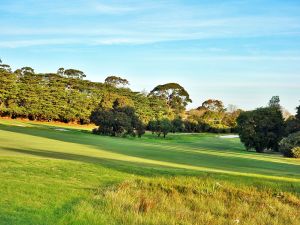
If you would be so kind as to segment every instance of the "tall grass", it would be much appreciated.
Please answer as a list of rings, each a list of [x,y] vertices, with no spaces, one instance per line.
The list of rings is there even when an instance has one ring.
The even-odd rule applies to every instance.
[[[95,197],[99,197],[99,201],[107,201],[105,211],[112,215],[115,221],[120,224],[196,224],[254,224],[267,225],[276,224],[280,225],[285,224],[300,224],[300,199],[292,194],[277,192],[270,190],[261,190],[251,187],[238,187],[226,182],[219,183],[211,179],[202,179],[179,177],[170,179],[154,179],[126,181],[104,192],[100,191]]]

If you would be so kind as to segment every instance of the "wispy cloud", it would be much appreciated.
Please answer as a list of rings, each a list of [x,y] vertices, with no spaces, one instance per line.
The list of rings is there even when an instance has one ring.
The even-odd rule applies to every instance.
[[[75,0],[71,2],[66,2],[58,0],[48,1],[39,1],[29,0],[25,1],[21,0],[12,1],[8,1],[2,0],[5,2],[0,5],[0,11],[8,13],[17,13],[25,15],[43,15],[47,14],[66,15],[83,15],[104,14],[102,15],[111,14],[122,14],[131,12],[142,9],[141,4],[126,4],[126,1],[117,2],[115,3],[107,2],[107,3],[91,0]],[[29,7],[35,10],[28,10]]]
[[[189,40],[215,39],[282,36],[295,36],[300,37],[300,16],[294,14],[278,13],[269,9],[265,9],[261,12],[246,14],[238,13],[236,7],[247,4],[243,7],[249,7],[249,1],[230,1],[217,5],[213,4],[181,4],[170,1],[160,1],[152,3],[137,1],[97,1],[90,0],[86,1],[78,0],[72,2],[72,4],[67,4],[62,1],[9,1],[3,0],[7,2],[0,6],[0,11],[12,14],[0,21],[1,31],[0,29],[2,47],[13,46],[8,42],[14,43],[18,47],[16,39],[32,44],[27,46],[33,46],[35,38],[38,45],[53,44],[52,38],[57,39],[80,38],[84,41],[77,41],[78,44],[89,44],[83,39],[95,36],[91,42],[104,45],[111,44],[144,44],[170,41]],[[30,21],[24,20],[15,21],[11,19],[13,14],[29,14],[34,14],[26,17]],[[26,40],[30,38],[24,36],[30,36],[31,41]],[[283,12],[285,7],[281,7]]]
[[[279,96],[285,96],[289,108],[293,110],[299,99],[300,57],[300,2],[295,0],[288,1],[276,0],[215,0],[211,1],[175,0],[142,1],[138,0],[74,0],[70,1],[54,0],[0,0],[0,52],[3,59],[17,68],[28,64],[42,71],[53,70],[62,65],[84,69],[89,75],[89,79],[99,80],[99,75],[104,77],[107,73],[126,74],[132,83],[140,81],[138,88],[151,88],[158,83],[174,81],[184,85],[187,89],[191,88],[194,99],[204,97],[227,98],[226,102],[237,103],[247,107],[248,97],[256,107],[258,99],[252,95],[267,99],[281,91]],[[146,83],[145,77],[152,77]]]
[[[96,3],[93,7],[96,12],[105,14],[106,13],[111,14],[115,14],[126,13],[136,11],[140,9],[142,9],[141,8],[134,6],[122,6],[114,5],[116,6],[100,3]]]

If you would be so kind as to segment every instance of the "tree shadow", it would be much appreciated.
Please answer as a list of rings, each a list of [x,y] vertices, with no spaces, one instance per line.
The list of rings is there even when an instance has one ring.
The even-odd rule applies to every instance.
[[[119,172],[137,175],[142,176],[154,177],[159,176],[164,176],[187,175],[194,176],[199,175],[198,171],[189,170],[187,169],[175,168],[162,165],[157,165],[149,163],[145,163],[131,162],[113,159],[102,158],[98,157],[93,157],[84,155],[80,155],[71,153],[60,152],[45,150],[39,149],[41,150],[30,149],[6,148],[0,148],[6,151],[24,154],[43,158],[64,160],[71,161],[87,163],[91,163],[96,165],[100,165],[106,168],[119,171]],[[202,175],[207,175],[209,174],[203,171]]]
[[[145,177],[173,177],[177,176],[193,177],[197,177],[200,179],[212,179],[218,181],[231,182],[237,185],[253,185],[258,188],[267,189],[271,187],[282,191],[282,190],[298,194],[300,194],[300,187],[299,183],[284,181],[277,183],[274,180],[266,178],[251,177],[251,179],[248,177],[234,175],[215,173],[213,172],[197,171],[189,169],[175,168],[162,165],[157,165],[149,163],[145,163],[131,162],[113,159],[109,159],[76,154],[52,151],[40,149],[29,149],[5,148],[1,148],[4,150],[28,155],[48,159],[53,159],[64,160],[83,163],[89,163],[106,168],[111,170],[116,171],[130,175],[135,175]]]
[[[210,150],[198,151],[194,146],[180,145],[177,143],[153,143],[146,141],[145,143],[144,141],[112,137],[98,136],[75,129],[68,128],[69,131],[57,131],[53,129],[57,127],[49,129],[49,125],[36,125],[33,127],[20,127],[4,125],[0,125],[0,129],[11,132],[20,133],[44,138],[56,140],[64,142],[73,143],[90,146],[96,150],[98,149],[118,154],[163,162],[177,163],[182,165],[203,166],[208,168],[247,173],[255,173],[265,175],[294,177],[299,178],[300,165],[296,165],[279,162],[271,162],[263,159],[247,158],[241,153],[229,153],[225,151]],[[160,168],[166,169],[161,165],[152,166],[150,167],[160,171]],[[87,162],[90,162],[95,159],[94,157],[84,156],[79,157],[89,157]],[[69,158],[73,155],[66,153],[52,152],[56,154],[67,154]],[[141,166],[145,167],[145,164],[140,165]],[[77,154],[75,158],[79,158]],[[120,165],[120,162],[125,163],[121,161],[117,164]],[[187,172],[186,169],[183,174]],[[46,152],[48,150],[42,150]]]

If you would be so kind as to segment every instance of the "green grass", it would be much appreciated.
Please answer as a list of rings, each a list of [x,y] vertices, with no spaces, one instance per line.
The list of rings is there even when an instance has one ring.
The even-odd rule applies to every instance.
[[[88,127],[65,126],[60,124],[25,122],[14,120],[0,120],[0,224],[235,224],[300,224],[300,160],[288,159],[276,154],[260,154],[246,151],[238,139],[222,139],[214,134],[171,134],[165,140],[157,138],[148,133],[141,139],[104,137],[91,134]],[[56,128],[63,128],[69,131],[61,131]]]

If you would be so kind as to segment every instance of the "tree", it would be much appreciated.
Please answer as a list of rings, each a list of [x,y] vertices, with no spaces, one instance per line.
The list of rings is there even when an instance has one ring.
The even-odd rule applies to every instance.
[[[22,67],[21,69],[17,69],[14,73],[21,77],[28,76],[33,75],[31,74],[35,74],[34,69],[30,67]]]
[[[166,83],[168,84],[160,85],[156,86],[149,94],[149,96],[156,96],[166,101],[167,104],[170,110],[171,110],[177,115],[183,112],[185,109],[188,103],[191,103],[192,101],[190,98],[188,93],[183,87],[176,83]]]
[[[79,70],[75,69],[69,69],[65,70],[64,68],[59,68],[57,72],[57,74],[63,77],[71,78],[76,79],[82,79],[86,77],[86,74],[83,72]]]
[[[94,130],[94,133],[99,134],[114,136],[126,136],[128,135],[141,137],[145,132],[144,127],[142,123],[135,114],[134,108],[130,107],[120,107],[116,100],[112,109],[107,109],[99,107],[92,112],[90,120],[98,126],[100,126]]]
[[[148,127],[149,129],[153,134],[156,133],[158,137],[160,137],[162,133],[164,138],[166,137],[168,133],[172,131],[172,124],[170,120],[166,118],[164,118],[164,119],[152,121],[149,122]]]
[[[3,70],[1,71],[6,71],[11,73],[12,71],[10,66],[6,64],[3,64],[2,60],[0,58],[0,71]]]
[[[236,121],[238,117],[242,111],[243,110],[237,109],[236,111],[230,112],[226,112],[222,120],[222,124],[224,124],[224,125],[229,127],[234,130],[235,130],[235,129],[237,125],[237,121]]]
[[[297,118],[300,122],[300,105],[297,107],[296,108],[297,112],[295,118],[296,116],[296,120]]]
[[[232,131],[236,131],[235,130],[237,126],[237,122],[236,121],[238,117],[242,111],[242,110],[237,108],[237,107],[233,105],[229,105],[226,110],[226,111],[222,120],[222,124],[223,124],[231,128]]]
[[[173,133],[178,132],[183,132],[184,130],[185,129],[183,120],[181,118],[177,118],[171,121],[172,125],[172,131]]]
[[[169,119],[163,119],[159,121],[159,130],[162,132],[164,139],[168,133],[172,130],[172,124]]]
[[[117,100],[120,107],[133,107],[136,114],[143,124],[147,124],[150,120],[159,119],[166,117],[173,116],[164,100],[156,96],[148,96],[138,92],[134,92],[127,88],[121,88],[102,83],[88,81],[83,79],[85,76],[83,72],[78,70],[59,68],[57,73],[50,73],[36,74],[33,68],[29,67],[24,67],[12,72],[9,65],[6,66],[0,62],[0,112],[1,116],[29,118],[33,120],[52,120],[64,122],[90,123],[89,117],[91,113],[99,105],[109,111],[114,108],[113,104]],[[106,80],[117,85],[122,84],[128,84],[124,78],[119,81],[112,81]],[[144,133],[140,124],[141,132]]]
[[[202,109],[200,108],[207,110],[215,112],[221,112],[225,111],[224,106],[222,101],[213,99],[209,99],[205,101],[201,104],[203,105],[197,108],[200,109]]]
[[[20,110],[21,110],[18,103],[18,95],[19,89],[17,81],[17,75],[8,70],[4,69],[0,69],[0,116],[5,116],[16,117],[19,113],[20,115]]]
[[[270,99],[269,103],[269,107],[276,107],[280,108],[281,107],[280,104],[280,100],[279,96],[274,96]]]
[[[298,117],[296,117],[292,116],[288,118],[285,122],[285,134],[288,135],[292,133],[294,133],[300,131],[300,120],[296,118]]]
[[[140,139],[145,133],[145,127],[142,121],[138,120],[136,120],[135,129],[136,127],[136,133]]]
[[[259,108],[252,111],[242,112],[238,118],[237,117],[238,130],[241,141],[243,142],[247,150],[254,148],[258,152],[262,152],[267,149],[271,149],[278,152],[278,144],[282,137],[284,132],[284,121],[280,109],[275,107],[267,107],[265,108]]]
[[[129,85],[129,84],[128,80],[124,79],[120,77],[114,76],[108,76],[105,80],[105,84],[112,85],[110,86],[116,87]]]
[[[152,133],[153,135],[158,129],[158,120],[151,120],[150,122],[149,120],[148,127],[148,128]]]
[[[57,74],[63,77],[64,75],[65,69],[61,67],[61,69],[60,67],[57,71]]]
[[[285,122],[285,127],[286,135],[300,131],[300,106],[296,107],[296,109],[297,111],[295,116],[290,116]]]

